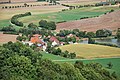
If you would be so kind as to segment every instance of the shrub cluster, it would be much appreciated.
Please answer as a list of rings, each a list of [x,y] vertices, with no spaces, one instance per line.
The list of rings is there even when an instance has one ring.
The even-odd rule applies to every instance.
[[[18,26],[23,26],[23,23],[19,21],[18,22],[18,18],[25,17],[26,16],[30,16],[32,14],[29,12],[24,13],[26,14],[22,14],[14,15],[11,19],[11,23],[12,23]]]
[[[55,22],[51,21],[49,22],[45,20],[41,20],[39,23],[39,26],[45,29],[52,30],[56,30],[56,26]]]

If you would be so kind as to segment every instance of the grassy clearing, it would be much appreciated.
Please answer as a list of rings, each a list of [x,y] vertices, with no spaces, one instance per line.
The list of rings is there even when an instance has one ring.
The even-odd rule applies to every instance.
[[[0,20],[0,29],[3,27],[8,26],[10,24],[9,21],[10,20]]]
[[[58,56],[44,52],[41,52],[43,56],[43,58],[46,58],[52,60],[69,60],[69,59],[59,56]]]
[[[116,57],[120,56],[120,48],[111,47],[98,45],[86,44],[70,44],[72,45],[67,45],[59,47],[61,49],[63,50],[61,51],[65,51],[66,50],[70,52],[75,52],[78,58],[80,57],[87,58],[99,58],[112,57]]]

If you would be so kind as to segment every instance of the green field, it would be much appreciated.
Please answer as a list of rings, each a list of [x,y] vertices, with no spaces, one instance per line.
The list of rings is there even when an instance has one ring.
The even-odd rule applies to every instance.
[[[110,11],[112,9],[116,10],[120,9],[118,6],[104,6],[102,7],[86,7],[72,10],[64,11],[54,12],[50,13],[48,9],[48,13],[46,12],[47,13],[43,13],[38,10],[37,10],[34,12],[32,12],[32,16],[22,17],[24,18],[19,18],[19,20],[23,22],[26,27],[29,23],[34,23],[38,25],[38,22],[43,19],[50,21],[60,22],[63,21],[67,21],[80,20],[80,18],[85,17],[92,17],[99,16],[105,13]],[[10,18],[8,19],[4,19],[0,20],[0,28],[4,26],[6,26],[10,24],[9,20]],[[9,9],[9,12],[11,16],[12,18],[13,11],[11,11],[11,14]],[[4,15],[8,15],[8,13],[5,13],[1,15],[7,17]],[[16,12],[18,11],[14,11],[14,15]]]
[[[64,11],[57,12],[44,14],[34,14],[34,15],[21,18],[19,20],[23,22],[27,25],[31,22],[36,23],[34,24],[38,24],[39,21],[43,19],[50,21],[60,22],[63,21],[67,21],[80,20],[80,18],[85,17],[92,17],[99,16],[105,13],[110,11],[112,9],[116,10],[120,9],[116,6],[107,7],[109,6],[105,7],[86,7],[72,10]]]
[[[43,56],[41,57],[46,58],[52,60],[69,60],[69,59],[59,56],[58,56],[44,52],[41,52]]]

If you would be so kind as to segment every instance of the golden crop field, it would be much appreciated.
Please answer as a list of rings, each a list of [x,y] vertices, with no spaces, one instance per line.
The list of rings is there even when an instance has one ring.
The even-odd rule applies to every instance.
[[[67,45],[59,47],[61,49],[63,50],[61,51],[65,51],[66,50],[70,52],[75,52],[78,58],[80,57],[87,58],[99,58],[114,57],[120,57],[120,48],[111,47],[98,45],[88,44],[70,44],[72,45]]]

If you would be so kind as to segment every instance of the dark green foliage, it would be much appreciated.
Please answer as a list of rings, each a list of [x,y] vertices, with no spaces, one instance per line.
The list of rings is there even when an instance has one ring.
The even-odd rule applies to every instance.
[[[39,23],[40,27],[50,30],[56,30],[56,26],[55,22],[49,21],[51,22],[47,22],[46,20],[41,20]]]
[[[72,59],[76,58],[76,54],[75,53],[71,53],[70,52],[69,57]]]
[[[40,27],[44,28],[47,27],[47,21],[45,20],[41,20],[39,23]]]
[[[105,29],[99,29],[101,30],[97,30],[96,33],[96,37],[104,37],[111,36],[112,35],[112,31]]]
[[[87,32],[86,37],[90,38],[94,38],[95,37],[95,33],[93,32]]]
[[[53,21],[47,23],[48,30],[56,30],[56,26],[55,22],[51,22]]]
[[[115,44],[107,43],[101,43],[95,42],[95,44],[107,46],[114,47],[119,47]]]
[[[19,33],[23,33],[22,34],[27,36],[30,35],[36,34],[40,34],[44,36],[49,36],[47,35],[53,36],[53,33],[51,31],[44,29],[40,29],[36,27],[37,28],[21,28],[19,29]]]
[[[23,27],[23,23],[19,21],[18,22],[18,18],[25,17],[26,16],[30,16],[32,14],[29,12],[24,13],[26,14],[22,14],[14,15],[11,19],[11,23],[16,25],[19,26]]]
[[[120,29],[118,29],[116,35],[117,39],[120,40]]]
[[[8,44],[3,44],[3,46],[0,46],[0,80],[117,80],[117,77],[114,71],[112,74],[112,75],[105,69],[103,69],[102,65],[98,63],[90,63],[85,65],[83,62],[78,61],[73,65],[68,63],[58,64],[46,59],[43,59],[41,53],[39,51],[37,52],[30,48],[30,47],[19,42],[14,43],[10,42],[6,43]],[[61,52],[61,50],[59,49],[56,51]],[[64,53],[68,53],[67,51]]]
[[[95,40],[91,38],[88,38],[88,44],[94,44],[95,42]]]
[[[4,27],[0,30],[3,31],[3,34],[11,34],[18,35],[19,34],[17,30],[15,30],[15,28],[11,25]]]
[[[117,78],[116,79],[116,74],[114,73],[110,74],[110,72],[103,68],[101,64],[97,63],[96,63],[82,64],[84,63],[80,61],[76,61],[76,64],[75,62],[74,66],[79,69],[79,71],[83,74],[81,75],[85,77],[83,78],[86,78],[88,80],[116,80]]]
[[[70,34],[73,34],[77,36],[78,37],[86,37],[86,31],[81,31],[78,29],[75,29],[71,30],[60,30],[60,31],[57,35],[57,36],[64,37]]]
[[[61,52],[63,51],[59,48],[55,49],[54,47],[51,47],[51,43],[46,44],[48,45],[46,51],[52,54],[61,56],[67,58],[71,58],[72,59],[76,58],[76,54],[74,53],[70,53],[67,51]]]
[[[5,32],[7,31],[14,32],[16,31],[14,27],[11,25],[7,26],[9,27],[4,27],[0,30],[2,31],[6,31]]]
[[[109,66],[107,68],[111,69],[113,66],[113,65],[110,61],[107,65]]]
[[[24,41],[28,38],[25,36],[18,36],[16,39],[20,41]]]
[[[31,28],[36,29],[37,27],[38,26],[32,23],[31,22],[28,26],[28,28]]]

